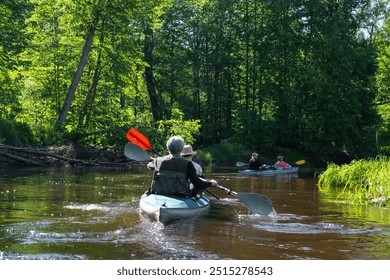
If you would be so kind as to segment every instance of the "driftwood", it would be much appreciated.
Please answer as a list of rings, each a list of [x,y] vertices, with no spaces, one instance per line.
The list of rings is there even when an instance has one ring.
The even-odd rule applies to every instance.
[[[2,156],[9,159],[19,162],[31,165],[43,165],[40,163],[35,161],[20,157],[6,152],[0,151],[0,156]]]
[[[77,165],[100,166],[119,166],[128,165],[129,161],[122,154],[105,151],[100,151],[96,150],[90,151],[82,151],[83,156],[88,158],[79,159],[75,157],[76,155],[75,149],[72,145],[52,148],[39,149],[23,147],[16,147],[3,144],[0,144],[0,165],[10,165],[19,164],[35,166],[66,165]],[[95,158],[99,155],[99,151],[102,156],[101,158]],[[110,160],[106,161],[108,157]]]

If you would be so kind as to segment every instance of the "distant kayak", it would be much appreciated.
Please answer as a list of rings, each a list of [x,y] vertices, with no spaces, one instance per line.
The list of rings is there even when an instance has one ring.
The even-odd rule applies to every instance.
[[[163,195],[153,194],[148,195],[144,194],[141,198],[140,203],[140,207],[142,212],[150,216],[152,216],[157,220],[163,223],[176,220],[191,218],[196,216],[207,212],[210,205],[210,201],[206,195],[202,194],[199,198],[195,199],[187,197],[183,197]]]
[[[261,176],[266,175],[290,174],[293,173],[297,173],[299,168],[297,167],[288,167],[290,168],[276,169],[272,169],[256,170],[252,170],[248,169],[244,170],[239,170],[239,173],[242,175]]]

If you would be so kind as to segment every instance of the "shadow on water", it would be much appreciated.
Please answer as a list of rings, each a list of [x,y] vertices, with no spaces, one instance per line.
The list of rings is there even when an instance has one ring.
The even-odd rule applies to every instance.
[[[253,215],[234,197],[215,189],[210,189],[219,199],[211,197],[212,205],[207,215],[164,225],[150,220],[139,212],[138,199],[150,183],[151,174],[132,170],[98,170],[94,169],[58,170],[49,169],[20,174],[0,173],[0,259],[174,259],[374,259],[390,259],[390,234],[389,209],[379,209],[375,207],[357,207],[338,203],[335,196],[318,194],[315,179],[296,176],[264,177],[244,177],[234,173],[205,174],[217,179],[220,184],[235,191],[260,193],[270,198],[278,214],[268,217]]]

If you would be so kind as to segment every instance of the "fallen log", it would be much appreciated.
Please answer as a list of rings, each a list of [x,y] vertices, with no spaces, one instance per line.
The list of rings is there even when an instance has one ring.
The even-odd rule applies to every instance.
[[[22,162],[22,163],[30,165],[34,165],[43,166],[43,164],[35,161],[23,158],[12,154],[0,151],[0,155],[6,158],[8,158],[14,160],[18,162]]]
[[[122,162],[112,161],[114,162],[100,161],[96,159],[90,160],[84,159],[80,159],[59,155],[55,153],[46,150],[21,147],[16,147],[3,144],[0,144],[0,156],[1,156],[26,165],[34,165],[38,166],[49,165],[54,165],[53,158],[57,163],[60,162],[74,165],[105,166],[119,166],[128,165],[129,161]],[[62,146],[64,147],[51,148],[49,149],[58,152],[68,153],[73,154],[73,146]]]

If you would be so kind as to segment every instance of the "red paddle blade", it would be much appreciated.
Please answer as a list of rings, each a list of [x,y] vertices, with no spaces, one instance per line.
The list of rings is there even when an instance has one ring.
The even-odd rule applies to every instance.
[[[137,145],[143,149],[146,150],[151,150],[152,148],[148,139],[140,132],[135,129],[136,128],[132,128],[127,132],[126,137],[126,139],[131,142]]]

